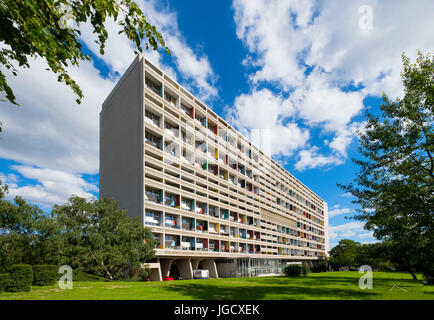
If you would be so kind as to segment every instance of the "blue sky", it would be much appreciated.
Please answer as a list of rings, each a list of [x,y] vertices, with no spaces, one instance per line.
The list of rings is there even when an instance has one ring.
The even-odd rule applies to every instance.
[[[375,241],[370,232],[363,229],[363,223],[344,218],[353,216],[355,207],[351,203],[352,198],[339,189],[335,183],[349,183],[357,169],[350,159],[358,156],[356,130],[363,129],[364,109],[379,106],[382,91],[395,98],[403,93],[400,78],[402,51],[414,59],[417,49],[432,50],[434,27],[429,13],[433,12],[434,4],[431,0],[409,1],[374,0],[354,1],[289,0],[177,1],[137,1],[161,32],[173,55],[168,57],[163,51],[145,53],[146,57],[165,70],[247,136],[255,128],[271,129],[273,157],[312,190],[328,202],[330,214],[330,241],[331,247],[344,237],[363,242]],[[9,197],[20,195],[47,210],[55,203],[64,203],[71,194],[88,197],[98,195],[98,131],[101,103],[134,58],[132,44],[117,33],[118,26],[111,20],[107,26],[110,34],[104,56],[99,55],[89,24],[79,26],[85,51],[93,56],[94,60],[68,69],[84,91],[85,98],[79,107],[70,89],[56,81],[56,77],[44,70],[45,63],[38,59],[32,60],[30,69],[22,69],[17,77],[7,76],[21,106],[2,103],[0,115],[4,130],[0,142],[0,178],[11,186]]]

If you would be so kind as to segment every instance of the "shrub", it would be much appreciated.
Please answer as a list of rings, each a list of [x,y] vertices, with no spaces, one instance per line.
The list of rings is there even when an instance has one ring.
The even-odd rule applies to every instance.
[[[307,266],[303,266],[302,269],[303,276],[307,276],[307,274],[309,274],[311,272],[309,267]]]
[[[283,271],[285,275],[285,276],[289,277],[300,276],[302,272],[302,266],[297,264],[292,264],[285,266],[285,267]]]
[[[315,262],[314,264],[312,268],[311,267],[311,272],[315,273],[316,272],[326,272],[328,271],[328,267],[327,262],[328,261],[322,260]]]
[[[434,266],[432,265],[428,266],[430,267],[425,267],[423,271],[423,275],[422,277],[424,281],[424,285],[425,284],[433,285],[434,283]]]
[[[148,279],[151,272],[151,271],[152,270],[147,267],[139,267],[137,268],[136,268],[131,277],[125,279],[124,281],[134,281],[132,282],[144,281]]]
[[[85,273],[81,271],[74,270],[73,273],[73,281],[78,282],[90,282],[103,281],[107,282],[111,281],[111,280],[98,276],[90,274]]]
[[[33,267],[33,272],[34,276],[33,281],[33,285],[38,286],[50,286],[54,284],[59,277],[58,272],[59,267],[54,265],[36,265],[34,266]]]
[[[9,274],[0,274],[0,292],[1,294],[8,285],[10,277]]]
[[[10,274],[10,280],[8,286],[6,287],[6,291],[11,292],[26,292],[30,291],[31,286],[33,279],[33,271],[31,266],[27,264],[18,264],[12,266]]]

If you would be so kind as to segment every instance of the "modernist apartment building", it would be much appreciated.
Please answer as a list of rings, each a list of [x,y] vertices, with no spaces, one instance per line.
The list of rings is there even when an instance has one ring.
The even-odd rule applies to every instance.
[[[102,105],[100,116],[100,197],[113,197],[131,217],[139,216],[145,226],[152,230],[156,243],[156,260],[149,265],[152,269],[151,279],[160,280],[165,276],[180,276],[184,279],[192,278],[195,270],[206,269],[211,277],[252,276],[280,273],[283,264],[298,262],[308,263],[324,258],[328,250],[328,207],[324,201],[247,139],[202,102],[139,54]]]

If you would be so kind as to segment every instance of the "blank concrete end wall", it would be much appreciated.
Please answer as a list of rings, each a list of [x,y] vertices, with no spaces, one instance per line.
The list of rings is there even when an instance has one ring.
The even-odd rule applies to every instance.
[[[104,103],[100,116],[100,198],[114,198],[119,204],[120,208],[128,211],[128,215],[132,217],[139,216],[143,218],[143,134],[143,60],[139,55],[120,80]]]

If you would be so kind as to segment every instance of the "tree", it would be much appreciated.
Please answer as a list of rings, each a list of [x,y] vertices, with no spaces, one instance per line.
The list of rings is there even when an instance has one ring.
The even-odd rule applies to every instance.
[[[82,271],[111,279],[125,279],[133,277],[139,271],[147,271],[141,268],[142,264],[154,257],[154,240],[151,232],[148,228],[144,228],[139,218],[132,219],[127,216],[125,211],[119,209],[114,199],[87,200],[73,195],[66,204],[60,206],[55,205],[52,211],[52,216],[57,222],[60,229],[61,245],[58,249],[58,254],[61,264],[68,264],[75,270]]]
[[[36,206],[28,204],[25,200],[20,197],[14,197],[15,204],[3,199],[8,191],[7,185],[3,185],[0,180],[0,272],[6,272],[13,264],[22,263],[31,264],[50,263],[56,258],[51,253],[52,241],[56,239],[54,237],[55,231],[55,223]]]
[[[383,102],[380,107],[380,116],[367,112],[367,124],[364,132],[359,132],[360,143],[359,152],[364,158],[352,160],[360,168],[353,182],[348,185],[338,185],[357,198],[353,202],[361,206],[355,219],[366,222],[366,228],[374,231],[374,236],[391,244],[395,251],[399,252],[413,278],[418,279],[413,271],[414,264],[418,263],[427,273],[434,260],[434,151],[434,59],[431,53],[424,55],[418,51],[418,58],[414,64],[403,54],[403,71],[401,75],[404,87],[404,98],[391,101],[383,92]]]
[[[391,259],[391,254],[390,249],[387,243],[377,242],[378,243],[362,244],[358,249],[356,255],[356,263],[358,266],[367,265],[371,266],[374,269],[389,269],[389,271],[392,266]]]
[[[68,65],[78,66],[81,60],[90,60],[90,56],[83,54],[80,39],[80,32],[77,28],[82,23],[90,21],[100,49],[100,53],[104,54],[105,43],[108,37],[108,33],[105,27],[106,20],[112,18],[122,27],[120,33],[124,33],[127,38],[134,42],[138,51],[142,52],[142,39],[145,37],[144,48],[157,50],[160,45],[169,55],[170,53],[160,33],[147,20],[142,11],[133,0],[101,0],[97,1],[79,0],[1,0],[0,5],[0,41],[3,45],[0,51],[0,63],[15,75],[18,73],[15,64],[24,67],[29,67],[28,58],[33,57],[41,57],[46,61],[50,70],[58,75],[58,81],[63,82],[71,88],[77,96],[77,103],[81,102],[83,94],[79,86],[69,75],[66,69]],[[0,70],[0,93],[4,94],[7,100],[12,103],[18,105],[13,91],[7,82],[4,73]]]
[[[75,270],[89,273],[111,279],[144,279],[148,270],[142,267],[143,263],[155,257],[153,234],[148,228],[144,228],[139,218],[133,220],[127,216],[125,211],[119,209],[116,201],[112,199],[88,200],[73,195],[65,205],[54,205],[51,214],[44,212],[36,206],[29,204],[20,197],[16,197],[13,203],[4,199],[8,191],[7,185],[3,185],[0,180],[0,273],[6,272],[13,264],[22,263],[34,265],[40,264],[69,265]]]
[[[348,267],[352,268],[356,267],[356,259],[358,248],[360,247],[360,243],[354,241],[349,239],[344,239],[339,241],[338,245],[337,245],[330,250],[330,262],[335,268]]]

